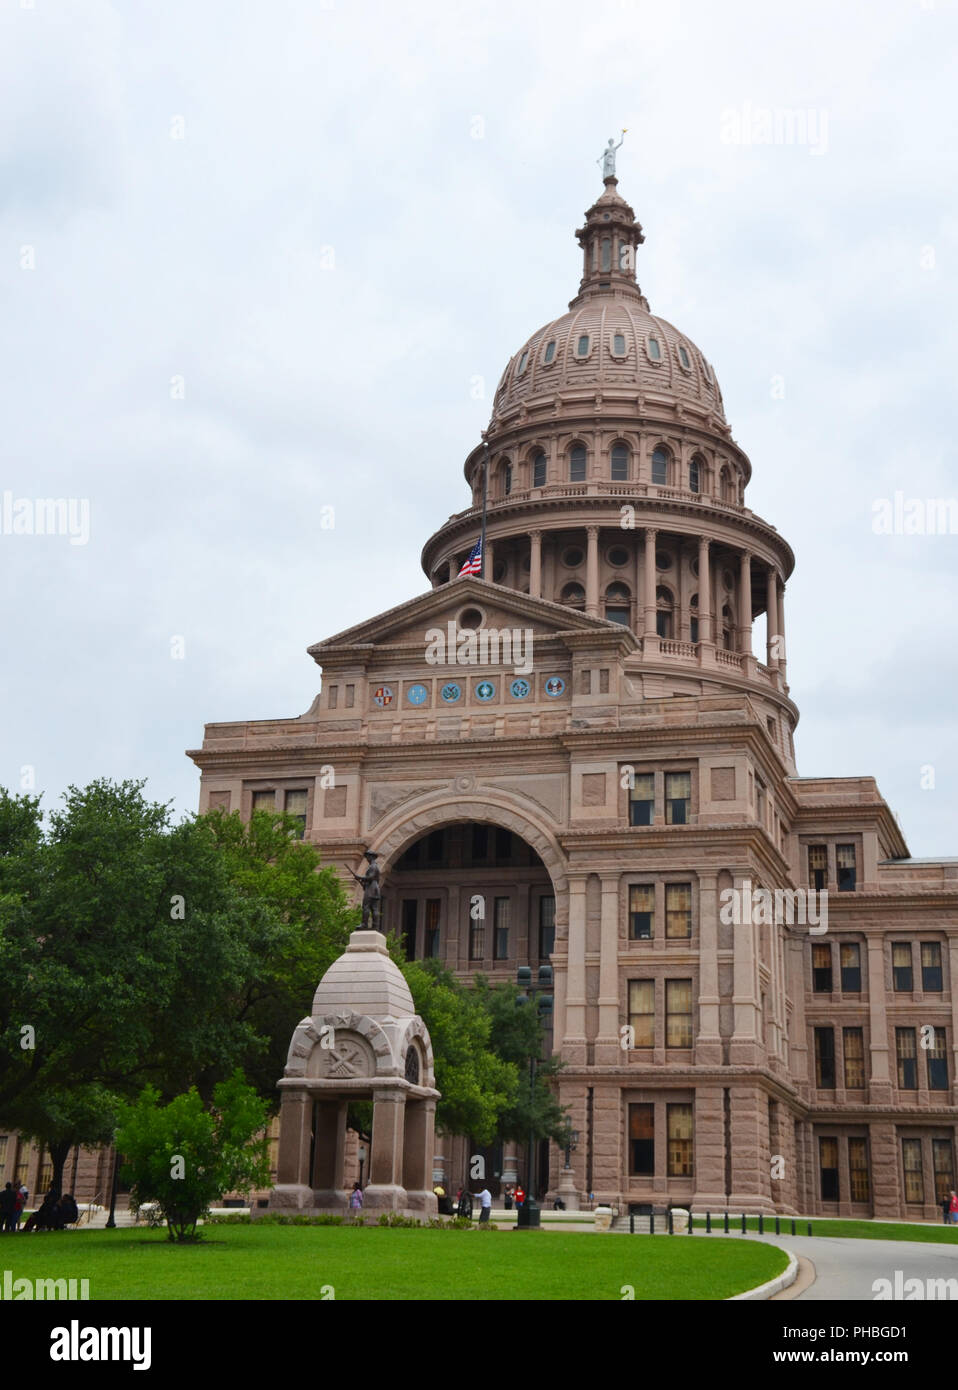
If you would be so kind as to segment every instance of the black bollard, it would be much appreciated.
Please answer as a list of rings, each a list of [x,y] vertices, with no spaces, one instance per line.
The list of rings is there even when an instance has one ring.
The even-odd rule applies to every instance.
[[[724,1214],[724,1233],[727,1234],[729,1233],[729,1214],[727,1209]]]
[[[674,1233],[673,1228],[673,1218],[671,1206],[668,1211],[668,1234],[672,1235]]]
[[[792,1218],[791,1227],[791,1232],[792,1236],[796,1236],[796,1220]]]
[[[776,1215],[775,1222],[775,1235],[781,1235],[780,1226],[780,1219],[778,1215]]]
[[[764,1218],[763,1213],[759,1213],[758,1220],[758,1234],[764,1234]]]
[[[812,1224],[809,1222],[807,1226],[807,1233],[810,1238],[812,1235]]]
[[[650,1212],[649,1220],[650,1226],[649,1232],[651,1236],[655,1234],[655,1222],[654,1213]]]
[[[741,1217],[741,1229],[743,1234],[746,1233],[746,1215],[743,1213]]]
[[[635,1231],[635,1220],[634,1213],[630,1213],[629,1220],[629,1226],[630,1234],[634,1235]]]
[[[711,1233],[711,1219],[710,1212],[706,1211],[706,1233]]]

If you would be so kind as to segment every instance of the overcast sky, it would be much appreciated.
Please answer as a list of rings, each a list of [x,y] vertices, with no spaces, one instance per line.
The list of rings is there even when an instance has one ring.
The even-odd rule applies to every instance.
[[[786,613],[799,771],[805,775],[875,775],[915,855],[958,854],[956,535],[875,535],[875,499],[954,497],[958,226],[955,133],[958,19],[947,0],[759,0],[462,3],[353,0],[166,0],[163,5],[4,0],[0,12],[0,344],[1,492],[16,500],[58,496],[89,503],[89,539],[1,533],[4,639],[0,784],[36,786],[51,807],[67,785],[105,775],[146,777],[152,796],[195,810],[199,775],[183,751],[201,744],[204,721],[293,716],[309,708],[319,682],[307,645],[425,590],[420,545],[447,516],[469,504],[461,464],[487,422],[496,381],[511,354],[576,293],[581,260],[572,232],[602,187],[596,160],[609,136],[628,127],[617,174],[645,230],[637,277],[653,308],[697,342],[718,373],[734,435],[754,464],[747,504],[781,530],[797,553]],[[765,143],[764,116],[804,112],[796,143]]]

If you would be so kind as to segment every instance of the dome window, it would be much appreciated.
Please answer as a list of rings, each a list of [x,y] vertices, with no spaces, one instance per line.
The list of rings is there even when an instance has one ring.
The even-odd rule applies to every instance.
[[[626,357],[626,342],[624,334],[620,333],[613,334],[612,352],[615,357]]]
[[[510,495],[512,488],[512,467],[511,463],[505,463],[503,470],[503,495],[506,496]]]
[[[582,357],[588,356],[590,351],[590,340],[589,335],[584,334],[579,337],[576,352],[577,356]]]
[[[600,256],[600,271],[604,273],[610,273],[612,264],[612,256],[611,239],[608,237],[603,237],[601,241]]]
[[[581,445],[576,445],[569,451],[569,482],[584,482],[586,477],[586,448]]]
[[[652,458],[652,482],[656,485],[663,486],[668,483],[669,457],[668,451],[660,446],[653,451]]]
[[[561,602],[567,606],[578,609],[584,609],[585,605],[585,591],[581,584],[575,583],[570,583],[563,588],[561,596]]]
[[[610,476],[612,481],[628,481],[630,452],[627,445],[621,443],[613,445],[611,452],[611,463]]]
[[[691,461],[689,467],[689,490],[697,495],[701,490],[701,461],[697,455]]]
[[[547,475],[547,461],[546,456],[543,452],[539,452],[534,458],[533,463],[533,487],[540,488],[546,485]]]
[[[565,550],[562,556],[562,563],[569,568],[578,568],[583,562],[583,552],[580,547],[572,546]]]
[[[656,627],[657,635],[663,639],[673,638],[674,599],[671,591],[666,586],[658,586],[656,590]]]
[[[519,364],[517,375],[521,375],[524,373],[527,363],[529,354],[527,349],[522,353]]]
[[[658,340],[651,336],[648,340],[648,354],[651,360],[658,362],[661,360],[661,349]]]
[[[605,616],[607,620],[618,623],[624,626],[629,626],[631,615],[631,593],[627,586],[621,583],[613,583],[607,589],[605,599]]]
[[[543,360],[546,365],[550,364],[554,360],[556,348],[556,341],[553,339],[546,345]]]
[[[614,567],[620,568],[628,564],[630,557],[630,552],[625,546],[614,546],[609,549],[606,557],[609,564]]]
[[[660,570],[667,570],[671,568],[673,561],[670,553],[663,550],[657,550],[655,556],[656,568]]]
[[[678,349],[679,357],[682,367],[687,371],[691,371],[691,364],[687,350],[683,345],[680,345]]]

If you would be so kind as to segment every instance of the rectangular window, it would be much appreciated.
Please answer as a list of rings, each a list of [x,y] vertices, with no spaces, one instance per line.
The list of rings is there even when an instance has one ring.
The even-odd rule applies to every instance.
[[[0,1135],[0,1180],[5,1179],[5,1173],[8,1142],[8,1136],[4,1135]]]
[[[666,937],[674,939],[691,939],[692,914],[691,909],[691,898],[692,890],[690,884],[667,884],[665,890],[666,920]]]
[[[814,1032],[814,1043],[816,1074],[816,1086],[820,1089],[835,1089],[835,1073],[834,1030],[830,1027],[815,1027]]]
[[[911,943],[892,943],[893,989],[898,992],[909,992],[913,990],[912,950]]]
[[[838,1143],[837,1138],[819,1138],[820,1160],[821,1197],[822,1201],[839,1201]]]
[[[898,1085],[900,1089],[916,1090],[917,1084],[916,1033],[914,1028],[896,1028],[896,1046]]]
[[[929,1090],[948,1090],[948,1068],[946,1046],[946,1028],[935,1025],[933,1032],[933,1046],[926,1051],[927,1063],[928,1085]]]
[[[485,899],[483,895],[480,902],[474,908],[470,906],[469,947],[469,961],[474,962],[483,960],[485,951]],[[479,916],[474,915],[477,910],[483,914]]]
[[[488,857],[488,825],[474,824],[472,828],[472,858],[474,862],[484,862]]]
[[[833,988],[832,973],[832,953],[830,945],[820,943],[812,945],[812,962],[813,992],[820,993],[831,993]]]
[[[691,808],[691,773],[686,772],[666,773],[665,778],[666,824],[687,824],[690,818]]]
[[[921,947],[921,958],[922,988],[924,992],[942,992],[943,988],[941,945],[936,942],[922,942]]]
[[[444,831],[440,829],[430,833],[427,838],[427,860],[431,863],[438,863],[443,859],[444,851]]]
[[[547,895],[539,898],[539,961],[547,960],[554,950],[555,938],[555,896]]]
[[[533,486],[537,488],[546,486],[547,468],[547,460],[545,455],[540,453],[536,456],[533,466]]]
[[[493,958],[497,961],[507,960],[509,956],[509,931],[510,899],[506,897],[496,897],[494,901],[494,927]]]
[[[307,815],[307,790],[287,790],[284,796],[284,810],[287,815],[295,817],[298,824],[297,837],[302,839],[305,834]]]
[[[336,709],[338,702],[338,686],[333,685],[329,687],[328,709]]]
[[[440,917],[441,899],[427,899],[425,905],[424,958],[438,957],[440,952]]]
[[[629,981],[629,1024],[633,1030],[634,1048],[653,1048],[655,1044],[654,1013],[654,981],[648,980]]]
[[[865,1074],[863,1029],[858,1026],[843,1029],[844,1083],[846,1089],[865,1089]]]
[[[251,802],[252,811],[267,811],[274,814],[276,808],[275,801],[275,790],[270,790],[264,791],[253,791]]]
[[[629,788],[629,805],[630,825],[635,826],[652,825],[654,812],[654,774],[634,774],[634,785]]]
[[[407,959],[412,960],[416,958],[416,940],[418,905],[417,899],[403,899],[401,907],[401,923],[402,941]]]
[[[53,1177],[53,1162],[48,1150],[44,1149],[41,1154],[37,1180],[37,1194],[45,1194],[51,1189]]]
[[[837,885],[839,891],[854,891],[856,886],[856,853],[854,845],[836,845]]]
[[[840,947],[841,975],[841,988],[844,993],[861,993],[861,949],[858,943],[842,943]]]
[[[17,1164],[14,1179],[16,1185],[26,1184],[30,1161],[30,1144],[28,1140],[20,1138],[18,1142]]]
[[[691,1177],[693,1172],[692,1149],[693,1138],[692,1129],[692,1104],[670,1104],[666,1106],[668,1139],[667,1148],[667,1174],[671,1177]]]
[[[504,861],[511,861],[513,852],[512,832],[506,829],[497,828],[495,839],[495,854],[497,863]]]
[[[827,850],[825,846],[815,845],[808,847],[809,881],[811,886],[818,892],[827,888]]]
[[[849,1167],[851,1194],[851,1200],[857,1202],[867,1202],[871,1201],[867,1141],[863,1138],[849,1138],[848,1143]]]
[[[932,1139],[936,1200],[940,1203],[947,1197],[954,1186],[953,1147],[951,1139]]]
[[[654,1176],[654,1108],[652,1104],[641,1103],[629,1105],[629,1128],[630,1174],[638,1176]]]
[[[920,1139],[904,1138],[902,1144],[905,1203],[924,1203],[924,1194],[922,1160],[922,1148]]]
[[[629,891],[630,938],[634,940],[648,940],[653,938],[654,903],[654,885],[631,885]]]
[[[693,1043],[692,1034],[692,980],[666,980],[666,1048],[691,1048]]]

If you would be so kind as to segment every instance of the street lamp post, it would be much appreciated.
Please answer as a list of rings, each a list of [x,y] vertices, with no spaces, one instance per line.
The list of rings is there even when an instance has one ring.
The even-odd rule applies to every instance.
[[[517,982],[521,992],[517,998],[517,1007],[532,998],[536,1000],[539,1022],[543,1026],[551,1016],[553,1005],[552,989],[553,983],[553,971],[550,964],[539,965],[537,983],[533,988],[531,966],[520,966],[517,971]],[[529,1060],[529,1101],[530,1105],[527,1186],[528,1197],[531,1202],[536,1196],[534,1117],[535,1082],[537,1057],[533,1052]]]

